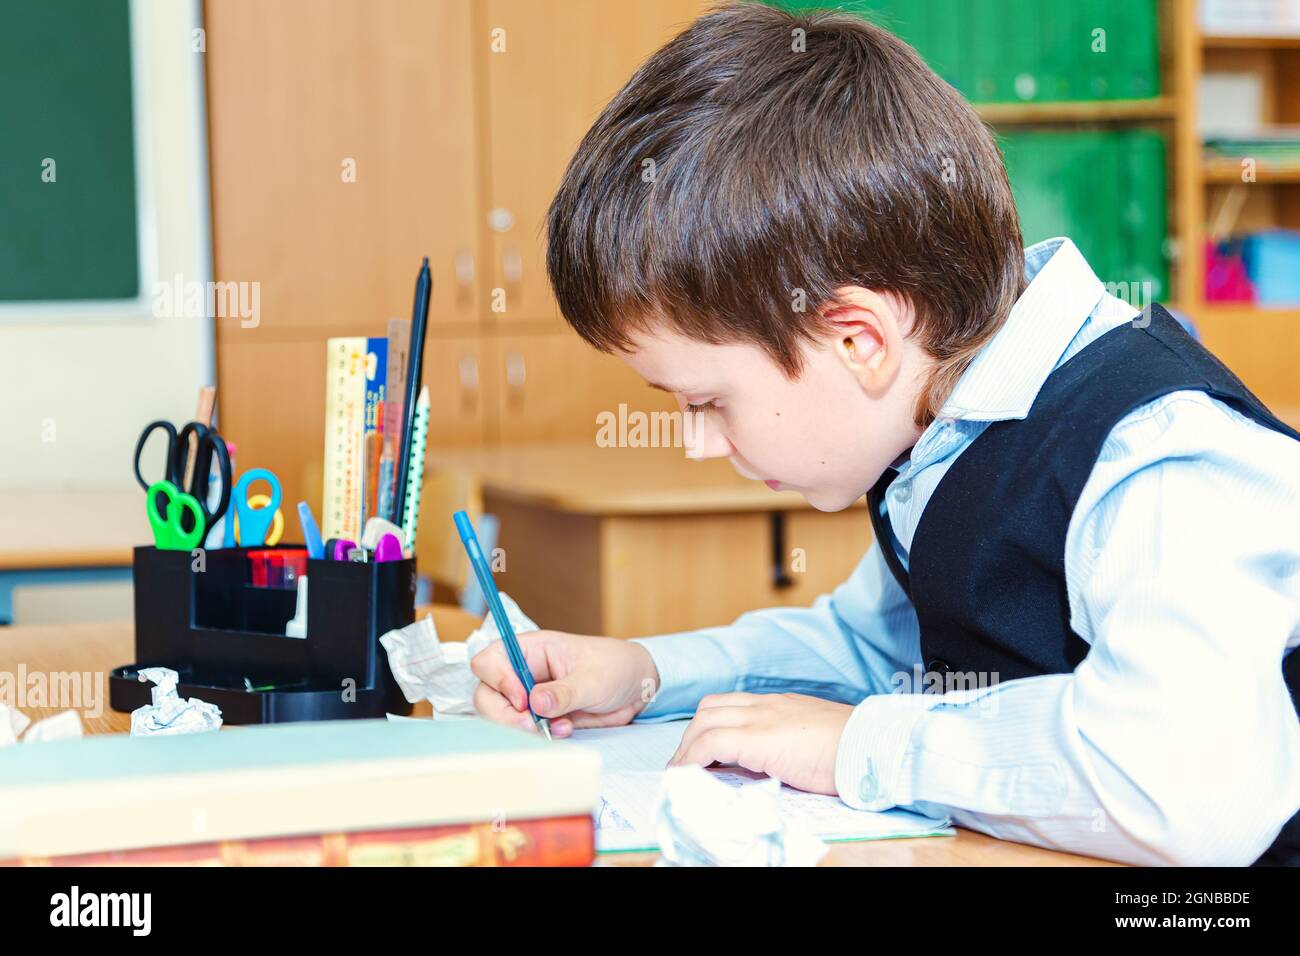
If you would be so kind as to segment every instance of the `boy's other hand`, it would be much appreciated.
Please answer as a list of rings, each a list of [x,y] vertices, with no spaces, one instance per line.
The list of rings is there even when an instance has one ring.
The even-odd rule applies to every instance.
[[[658,689],[659,675],[651,657],[642,645],[619,639],[540,630],[517,636],[535,682],[530,701],[535,714],[550,719],[553,736],[568,737],[576,727],[597,727],[627,724],[648,704]],[[474,705],[481,717],[531,730],[536,727],[528,711],[523,686],[511,667],[503,644],[499,639],[476,655],[470,662],[471,670],[482,681],[474,694]]]
[[[735,764],[751,771],[765,773],[801,790],[836,795],[835,770],[839,741],[854,707],[805,695],[791,694],[757,694],[737,692],[702,697],[697,711],[668,766],[694,764],[706,767],[712,763]]]

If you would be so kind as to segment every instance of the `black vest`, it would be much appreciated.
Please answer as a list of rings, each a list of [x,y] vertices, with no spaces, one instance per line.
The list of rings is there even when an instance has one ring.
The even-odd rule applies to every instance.
[[[1110,430],[1133,409],[1180,389],[1203,391],[1263,425],[1300,441],[1300,434],[1277,419],[1220,361],[1194,341],[1162,307],[1155,305],[1148,327],[1124,326],[1102,335],[1049,375],[1025,419],[994,422],[958,456],[924,508],[904,569],[892,543],[895,539],[884,511],[884,495],[897,473],[888,469],[867,495],[873,528],[887,565],[914,605],[919,621],[922,659],[937,678],[952,671],[998,674],[998,680],[1072,672],[1089,651],[1089,645],[1071,629],[1065,570],[1065,538],[1075,507]],[[1300,815],[1294,815],[1258,863],[1300,865]],[[1300,710],[1300,653],[1290,653],[1282,663],[1286,682]]]

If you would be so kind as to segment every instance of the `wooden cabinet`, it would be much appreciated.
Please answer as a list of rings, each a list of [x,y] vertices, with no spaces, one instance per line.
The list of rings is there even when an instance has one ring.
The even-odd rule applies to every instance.
[[[264,464],[281,474],[287,500],[316,499],[322,453],[325,339],[341,335],[384,335],[388,318],[409,316],[419,256],[429,255],[434,284],[423,375],[433,397],[432,448],[592,436],[596,411],[617,411],[620,400],[647,410],[671,408],[670,401],[643,386],[621,362],[587,347],[561,322],[544,268],[544,217],[571,153],[598,112],[643,59],[706,8],[704,0],[389,0],[381,4],[355,0],[226,0],[205,5],[215,279],[259,284],[260,320],[256,327],[217,321],[220,426],[249,464]]]
[[[571,156],[602,108],[631,76],[640,63],[703,12],[707,5],[699,0],[486,0],[476,8],[478,34],[475,41],[483,52],[486,125],[486,194],[491,263],[487,279],[501,294],[502,319],[559,319],[546,277],[543,228],[548,207]]]
[[[503,333],[497,337],[497,406],[499,414],[497,436],[504,443],[563,440],[584,440],[595,444],[598,414],[607,411],[617,416],[620,404],[644,412],[677,410],[673,397],[651,388],[619,358],[598,353],[573,333],[566,330],[558,332],[526,334]]]
[[[477,322],[480,304],[475,272],[480,207],[470,41],[471,9],[467,0],[385,0],[382,6],[349,0],[226,0],[205,5],[215,272],[219,280],[260,282],[262,318],[256,330],[221,325],[219,343],[265,338],[323,339],[336,334],[383,335],[388,317],[409,315],[419,256],[428,254],[435,285],[429,317],[433,323]]]

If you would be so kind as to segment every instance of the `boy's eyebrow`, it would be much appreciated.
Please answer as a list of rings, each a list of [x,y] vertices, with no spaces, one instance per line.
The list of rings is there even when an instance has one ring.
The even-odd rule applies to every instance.
[[[669,386],[664,385],[649,381],[647,381],[647,385],[652,388],[669,393],[684,394],[691,390]]]

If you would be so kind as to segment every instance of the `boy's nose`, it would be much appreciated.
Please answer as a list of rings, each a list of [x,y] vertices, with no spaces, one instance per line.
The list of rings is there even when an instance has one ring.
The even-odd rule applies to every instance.
[[[688,416],[687,427],[683,432],[685,455],[689,460],[700,460],[730,456],[734,450],[729,442],[719,429],[709,427],[703,420],[703,415]]]

